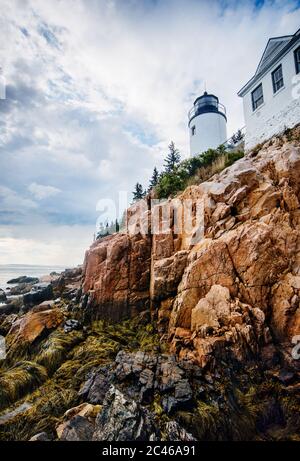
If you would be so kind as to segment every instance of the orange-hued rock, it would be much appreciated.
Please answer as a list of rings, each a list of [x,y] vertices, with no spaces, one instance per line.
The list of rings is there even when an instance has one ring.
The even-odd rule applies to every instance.
[[[14,322],[7,336],[7,341],[9,345],[16,344],[28,343],[32,343],[46,330],[51,330],[56,328],[64,321],[64,317],[61,311],[57,309],[53,309],[40,312],[29,312]]]
[[[86,255],[84,267],[84,279],[83,288],[84,292],[90,292],[91,296],[91,303],[94,307],[94,317],[103,318],[108,318],[117,321],[125,317],[132,316],[141,311],[146,310],[149,306],[150,272],[151,250],[151,241],[149,237],[140,234],[131,238],[127,235],[117,234],[103,239],[94,243]]]
[[[132,222],[126,235],[114,235],[94,244],[86,254],[83,291],[89,294],[93,302],[92,310],[102,316],[117,320],[125,316],[132,316],[141,309],[151,307],[151,312],[158,321],[160,334],[168,333],[170,348],[177,353],[179,358],[194,360],[203,366],[209,364],[213,354],[222,354],[228,346],[237,359],[243,359],[251,350],[253,354],[258,353],[261,347],[267,347],[274,336],[276,340],[291,343],[293,337],[300,334],[300,211],[299,207],[300,187],[300,141],[275,138],[257,151],[251,152],[228,168],[202,184],[190,186],[174,199],[150,206],[148,201],[144,207],[134,206],[127,210]],[[186,217],[179,207],[187,203],[191,211],[193,228],[185,228]],[[137,235],[131,235],[130,229],[144,229]],[[146,233],[144,223],[152,225]],[[137,225],[139,214],[142,225]]]
[[[220,323],[224,325],[228,324],[231,312],[230,299],[230,293],[228,289],[219,285],[213,285],[211,289],[206,296],[199,301],[196,307],[192,310],[191,319],[191,331],[196,331],[204,326],[215,328],[220,328]]]

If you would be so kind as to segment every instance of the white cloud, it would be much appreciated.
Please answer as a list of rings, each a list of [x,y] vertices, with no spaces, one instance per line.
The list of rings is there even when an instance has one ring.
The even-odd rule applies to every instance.
[[[28,225],[16,228],[15,226],[0,226],[0,244],[1,264],[34,264],[60,266],[75,266],[83,262],[85,252],[93,240],[93,226],[55,226],[47,224],[43,224],[38,226],[32,226]]]
[[[195,97],[202,92],[206,81],[208,90],[216,93],[227,107],[228,117],[228,135],[243,125],[242,100],[235,94],[253,74],[269,36],[293,33],[299,26],[299,6],[295,0],[267,1],[258,10],[250,0],[242,2],[233,1],[166,0],[162,2],[127,0],[66,0],[46,2],[41,0],[1,0],[0,41],[1,64],[7,83],[7,101],[0,101],[0,178],[1,182],[0,197],[6,223],[18,221],[13,238],[18,240],[18,228],[32,222],[38,227],[42,222],[44,233],[56,223],[61,229],[69,229],[70,224],[80,226],[95,224],[97,216],[95,206],[100,198],[114,198],[120,190],[131,191],[137,180],[146,186],[154,165],[161,167],[170,140],[174,140],[184,156],[188,155],[187,113]],[[52,242],[52,259],[57,254],[69,255],[59,250],[61,243],[67,240],[61,231]],[[25,252],[30,263],[33,257],[30,244]],[[81,245],[83,234],[74,233],[81,240],[73,245]],[[10,240],[7,244],[13,253],[13,245]]]
[[[4,186],[0,186],[0,212],[7,211],[5,212],[21,213],[38,208],[37,205],[33,200],[24,198],[19,194],[15,191],[9,188]]]
[[[55,187],[43,185],[35,183],[33,183],[28,186],[28,189],[37,200],[42,200],[51,197],[55,196],[61,192],[61,190]]]

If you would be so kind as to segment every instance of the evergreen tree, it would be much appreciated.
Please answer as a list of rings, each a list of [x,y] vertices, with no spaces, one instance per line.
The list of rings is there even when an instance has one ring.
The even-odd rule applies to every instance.
[[[145,194],[143,187],[140,183],[136,183],[135,188],[135,190],[133,192],[133,200],[136,201],[137,201],[143,198]]]
[[[176,148],[174,143],[173,140],[169,146],[169,152],[165,160],[165,171],[166,173],[170,173],[174,171],[180,162],[181,157],[179,152]]]
[[[159,179],[159,173],[156,167],[155,167],[153,171],[153,174],[150,180],[149,187],[149,191],[155,187],[156,186],[157,186]]]

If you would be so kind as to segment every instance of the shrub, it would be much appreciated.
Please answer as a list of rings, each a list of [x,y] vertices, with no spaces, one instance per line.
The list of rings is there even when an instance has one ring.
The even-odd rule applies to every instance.
[[[167,198],[174,195],[183,190],[189,185],[194,184],[198,184],[209,179],[214,174],[221,171],[226,167],[230,166],[237,160],[243,157],[244,153],[240,151],[236,152],[227,152],[224,146],[221,146],[216,149],[210,149],[199,155],[183,161],[172,171],[163,173],[160,177],[159,181],[155,189],[156,194],[159,199]]]

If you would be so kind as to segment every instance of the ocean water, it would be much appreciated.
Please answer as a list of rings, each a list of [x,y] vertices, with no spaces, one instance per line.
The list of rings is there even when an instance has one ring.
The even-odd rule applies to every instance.
[[[49,275],[52,272],[56,272],[60,273],[66,268],[62,266],[50,266],[28,265],[16,265],[12,264],[10,265],[0,265],[0,288],[4,290],[10,286],[7,285],[7,281],[21,276],[26,276],[35,277],[39,278],[45,275]]]

